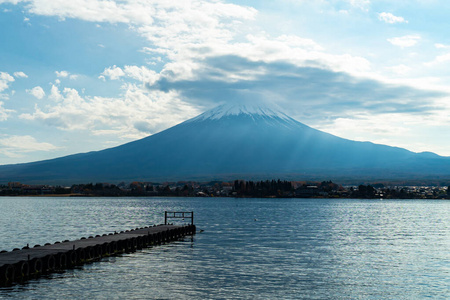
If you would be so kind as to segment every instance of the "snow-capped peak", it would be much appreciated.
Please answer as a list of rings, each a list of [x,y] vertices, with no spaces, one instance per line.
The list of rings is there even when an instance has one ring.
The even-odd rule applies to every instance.
[[[228,116],[248,115],[253,116],[260,116],[272,118],[278,118],[291,121],[292,119],[273,104],[248,102],[231,102],[229,103],[223,104],[205,112],[191,120],[194,121],[199,121],[209,119],[216,120]]]

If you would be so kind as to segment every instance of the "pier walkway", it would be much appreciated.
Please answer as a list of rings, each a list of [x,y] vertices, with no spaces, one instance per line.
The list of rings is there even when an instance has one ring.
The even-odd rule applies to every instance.
[[[48,273],[69,268],[99,259],[103,257],[115,255],[123,253],[135,252],[136,250],[157,245],[175,240],[187,235],[193,235],[196,231],[195,225],[170,225],[167,224],[150,227],[138,228],[117,233],[111,233],[107,235],[84,238],[79,240],[58,242],[53,244],[37,245],[33,247],[26,247],[7,252],[3,250],[0,254],[0,286],[8,286],[15,282],[20,282]]]

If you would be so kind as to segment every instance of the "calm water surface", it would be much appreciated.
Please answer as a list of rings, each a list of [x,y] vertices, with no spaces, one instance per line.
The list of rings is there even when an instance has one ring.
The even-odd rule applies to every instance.
[[[450,202],[409,200],[387,201],[371,200],[187,198],[15,198],[1,197],[0,202],[0,249],[11,250],[16,247],[78,238],[162,223],[164,210],[194,211],[197,228],[205,231],[173,243],[113,257],[7,288],[0,288],[0,298],[35,299],[91,298],[104,299],[387,299],[450,299]]]

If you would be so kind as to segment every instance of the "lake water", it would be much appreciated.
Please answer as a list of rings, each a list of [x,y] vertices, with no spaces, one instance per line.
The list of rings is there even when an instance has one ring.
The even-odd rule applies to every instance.
[[[0,298],[35,299],[231,299],[450,299],[450,201],[313,199],[245,199],[223,198],[18,198],[0,197],[0,249],[11,250],[16,247],[73,239],[162,223],[165,210],[194,211],[197,228],[205,231],[176,242],[110,258],[6,288],[0,288]]]

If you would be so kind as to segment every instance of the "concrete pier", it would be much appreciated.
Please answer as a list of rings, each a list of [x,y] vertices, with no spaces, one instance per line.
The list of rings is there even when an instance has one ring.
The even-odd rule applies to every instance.
[[[53,244],[37,245],[33,247],[26,247],[7,252],[5,251],[0,253],[0,286],[6,286],[10,285],[16,282],[22,282],[30,278],[34,278],[40,275],[69,268],[99,259],[103,257],[115,255],[122,253],[134,252],[139,249],[173,241],[187,235],[193,235],[196,231],[195,225],[191,224],[189,225],[161,225],[150,227],[138,228],[118,233],[111,233],[107,235],[93,237],[83,238],[79,240],[71,241],[57,242]]]

